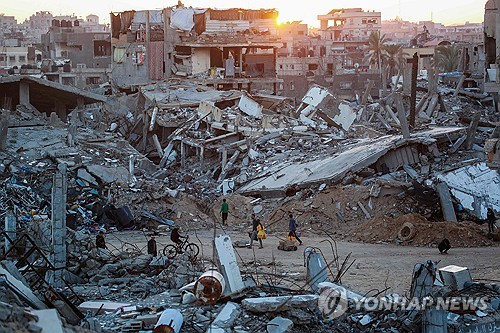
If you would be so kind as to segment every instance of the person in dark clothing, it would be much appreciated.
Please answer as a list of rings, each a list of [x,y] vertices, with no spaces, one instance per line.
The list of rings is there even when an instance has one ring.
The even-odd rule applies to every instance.
[[[172,229],[170,238],[172,242],[173,242],[179,247],[180,247],[185,239],[187,239],[187,236],[181,236],[179,232],[179,228],[176,227]]]
[[[447,252],[451,247],[449,240],[445,238],[438,244],[438,248],[441,254],[448,254]]]
[[[99,231],[99,232],[96,236],[96,247],[98,248],[107,249],[106,242],[105,244],[105,239],[103,231]]]
[[[258,231],[258,226],[260,225],[261,228],[263,228],[258,218],[256,218],[255,214],[252,214],[252,231],[250,235],[251,240],[250,241],[249,248],[252,248],[253,243],[254,239],[258,239],[260,246],[259,248],[263,248],[262,239],[257,237]]]
[[[227,220],[229,211],[229,207],[227,201],[226,203],[226,199],[223,199],[223,202],[221,206],[220,212],[222,216],[222,223],[223,225],[227,225]]]
[[[494,227],[496,219],[495,216],[495,214],[492,208],[488,208],[487,211],[487,212],[488,232],[491,233],[494,231]]]
[[[151,236],[151,238],[149,239],[147,244],[148,254],[150,254],[154,257],[158,256],[157,255],[157,244],[155,238],[155,236]]]
[[[289,232],[288,236],[293,237],[299,241],[299,245],[302,245],[302,241],[300,239],[297,234],[297,224],[295,219],[294,218],[292,213],[290,213],[289,216],[290,220],[289,221]]]

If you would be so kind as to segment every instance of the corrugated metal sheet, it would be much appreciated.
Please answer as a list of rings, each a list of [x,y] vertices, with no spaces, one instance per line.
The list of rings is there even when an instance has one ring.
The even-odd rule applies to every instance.
[[[244,31],[250,29],[250,23],[247,21],[236,20],[232,21],[226,21],[206,20],[206,33],[217,32],[229,32]]]
[[[149,45],[148,69],[149,75],[150,80],[159,80],[163,79],[163,72],[164,50],[164,43],[160,41],[155,42],[150,42]]]

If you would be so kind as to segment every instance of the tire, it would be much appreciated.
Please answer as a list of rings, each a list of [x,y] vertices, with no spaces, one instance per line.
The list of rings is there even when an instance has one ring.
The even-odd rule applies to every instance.
[[[167,258],[172,259],[176,257],[177,253],[177,249],[175,245],[170,244],[166,246],[165,247],[163,250],[163,255],[167,256]]]
[[[402,241],[408,241],[414,238],[416,234],[416,232],[415,228],[413,224],[409,222],[404,222],[398,233],[398,238]]]
[[[194,243],[188,243],[185,249],[185,253],[186,253],[189,259],[193,259],[198,255],[199,251],[199,247]]]

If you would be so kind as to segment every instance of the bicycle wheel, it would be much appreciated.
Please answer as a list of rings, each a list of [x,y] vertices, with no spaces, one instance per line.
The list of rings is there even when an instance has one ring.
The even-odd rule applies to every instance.
[[[198,255],[199,251],[199,247],[194,243],[190,243],[186,245],[185,252],[190,260],[194,258]]]
[[[167,256],[167,258],[171,259],[175,258],[177,254],[177,249],[175,245],[169,244],[168,246],[167,244],[163,250],[163,255]]]

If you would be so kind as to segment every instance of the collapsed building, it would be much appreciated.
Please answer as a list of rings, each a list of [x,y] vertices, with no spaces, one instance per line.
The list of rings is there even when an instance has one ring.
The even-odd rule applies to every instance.
[[[383,96],[372,98],[373,82],[367,85],[355,101],[339,96],[334,88],[313,84],[297,101],[251,87],[280,84],[272,72],[280,45],[259,38],[273,32],[272,26],[258,30],[275,19],[275,11],[201,10],[181,7],[162,11],[123,12],[112,16],[114,70],[117,74],[115,85],[129,91],[108,97],[85,92],[45,80],[22,76],[0,80],[1,111],[0,118],[0,218],[6,222],[1,226],[0,305],[0,328],[8,331],[95,332],[185,331],[190,332],[311,332],[401,332],[496,331],[500,317],[500,291],[496,283],[499,267],[488,265],[489,273],[455,265],[441,266],[433,260],[412,262],[411,283],[395,292],[382,283],[365,290],[348,287],[355,274],[345,276],[357,259],[339,252],[336,241],[345,240],[399,246],[417,246],[434,253],[444,237],[455,247],[498,246],[499,231],[487,232],[484,227],[488,207],[500,212],[499,167],[500,160],[498,114],[489,96],[448,85],[435,74],[420,77],[407,72]],[[294,255],[293,272],[274,258],[286,252],[271,252],[272,259],[238,252],[240,246],[247,247],[247,237],[237,239],[253,213],[264,220],[268,234],[280,242],[279,250],[298,250],[293,240],[282,240],[279,235],[288,225],[288,212],[297,213],[303,233],[313,239],[326,238]],[[172,227],[182,227],[201,251],[161,251]],[[193,29],[224,30],[235,26],[248,36],[188,35]],[[219,209],[222,197],[231,205],[230,228],[220,225]],[[430,298],[459,305],[440,308],[425,307]],[[98,247],[96,235],[106,235],[106,248]],[[469,297],[481,298],[481,304],[461,304]],[[157,236],[158,249],[149,250],[151,236]],[[330,241],[331,253],[320,249],[324,240]],[[387,305],[383,308],[369,308],[372,301]],[[296,268],[302,254],[305,268]],[[176,39],[167,49],[165,40]],[[225,68],[211,74],[209,68]]]

